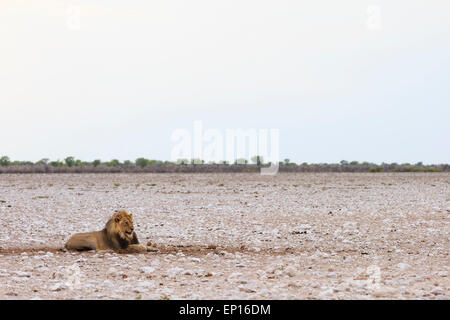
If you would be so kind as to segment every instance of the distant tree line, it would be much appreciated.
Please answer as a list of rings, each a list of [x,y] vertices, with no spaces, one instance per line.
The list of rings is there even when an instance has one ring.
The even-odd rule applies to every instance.
[[[217,162],[206,162],[200,159],[180,159],[174,162],[139,158],[135,160],[126,160],[122,162],[116,159],[105,162],[99,159],[89,162],[83,161],[70,156],[62,160],[51,161],[50,159],[45,158],[36,162],[24,161],[11,161],[9,157],[4,156],[0,158],[0,173],[97,173],[146,172],[150,173],[203,172],[258,172],[261,167],[267,167],[273,164],[269,162],[264,162],[263,157],[257,156],[253,157],[250,162],[246,159],[238,159],[232,163],[225,161]],[[299,164],[290,161],[290,159],[285,159],[279,163],[279,168],[280,172],[394,172],[446,172],[450,171],[450,166],[447,164],[442,164],[424,165],[421,161],[414,164],[406,163],[384,163],[378,164],[367,162],[349,161],[343,160],[338,163],[316,163],[310,164],[306,162]]]

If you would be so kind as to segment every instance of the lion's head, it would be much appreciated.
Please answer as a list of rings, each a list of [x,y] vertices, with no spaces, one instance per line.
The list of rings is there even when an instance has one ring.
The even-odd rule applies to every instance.
[[[107,222],[106,227],[107,233],[111,236],[118,235],[120,239],[130,242],[133,238],[134,227],[133,224],[133,215],[125,211],[121,211],[114,214],[111,219]]]

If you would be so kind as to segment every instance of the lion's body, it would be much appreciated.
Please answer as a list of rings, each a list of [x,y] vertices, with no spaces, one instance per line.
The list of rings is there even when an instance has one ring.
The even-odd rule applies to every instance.
[[[124,250],[132,252],[155,251],[155,249],[144,245],[140,245],[136,234],[133,227],[133,216],[124,211],[122,211],[115,214],[107,223],[104,229],[100,231],[85,233],[79,233],[72,236],[65,245],[65,248],[69,250],[81,251],[92,250],[100,251],[105,250]]]
[[[107,229],[102,229],[104,230],[93,232],[85,233],[81,233],[73,235],[66,244],[66,248],[70,250],[76,250],[80,251],[89,250],[106,250],[110,249],[115,250],[127,249],[128,246],[132,244],[139,244],[136,237],[134,242],[123,240],[117,237],[108,237]]]

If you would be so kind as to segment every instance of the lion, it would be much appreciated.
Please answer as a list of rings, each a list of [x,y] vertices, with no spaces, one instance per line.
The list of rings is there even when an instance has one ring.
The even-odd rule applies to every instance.
[[[133,215],[125,211],[121,211],[115,213],[112,217],[106,224],[104,230],[86,233],[79,233],[74,235],[66,242],[65,247],[67,250],[76,251],[86,251],[90,250],[101,251],[111,249],[116,251],[137,252],[159,251],[155,248],[139,244],[137,236],[134,231],[133,220]]]

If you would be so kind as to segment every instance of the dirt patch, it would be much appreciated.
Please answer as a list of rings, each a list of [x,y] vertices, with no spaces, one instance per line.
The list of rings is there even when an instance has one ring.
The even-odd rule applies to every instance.
[[[101,253],[111,253],[132,255],[149,254],[161,254],[165,255],[170,254],[177,254],[182,253],[189,256],[200,256],[212,253],[219,255],[223,255],[226,253],[232,253],[264,255],[271,255],[294,254],[295,250],[288,248],[283,250],[263,249],[258,251],[250,250],[244,247],[223,247],[215,246],[179,245],[173,246],[157,246],[158,251],[145,253],[128,252],[125,250],[119,250],[115,251],[111,250],[102,251]],[[80,254],[87,253],[97,253],[94,251],[85,251],[81,252],[75,251],[69,251],[64,248],[44,247],[40,247],[36,248],[8,248],[6,249],[0,248],[0,255],[19,255],[23,253],[32,254],[51,252],[52,253],[60,253],[71,252]]]

